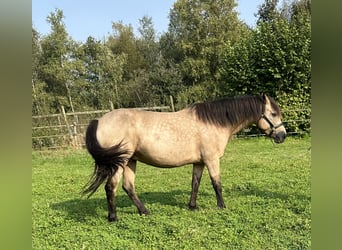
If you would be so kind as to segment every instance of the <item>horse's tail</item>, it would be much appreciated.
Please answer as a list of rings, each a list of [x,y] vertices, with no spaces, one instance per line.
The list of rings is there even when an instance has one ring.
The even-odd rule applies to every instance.
[[[124,165],[128,159],[127,157],[129,153],[129,151],[123,148],[122,142],[109,148],[105,148],[101,147],[97,139],[96,134],[97,129],[98,125],[98,120],[92,120],[89,124],[86,133],[86,138],[85,136],[87,150],[92,156],[95,161],[95,168],[93,173],[88,183],[84,187],[82,193],[83,195],[88,194],[88,198],[94,193],[95,193],[99,186],[108,178],[113,176],[119,167]]]

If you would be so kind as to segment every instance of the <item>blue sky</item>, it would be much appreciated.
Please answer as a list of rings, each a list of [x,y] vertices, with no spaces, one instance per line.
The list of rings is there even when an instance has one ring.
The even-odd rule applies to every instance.
[[[84,42],[88,36],[92,36],[97,39],[102,39],[110,34],[112,29],[111,26],[112,22],[122,21],[126,25],[131,24],[136,32],[139,25],[139,20],[145,15],[151,16],[156,30],[158,34],[167,31],[168,25],[168,14],[173,5],[176,0],[100,0],[96,1],[84,0],[32,0],[32,22],[33,26],[40,34],[45,35],[50,32],[50,26],[46,20],[47,16],[57,8],[63,10],[64,16],[64,21],[68,33],[74,40]],[[249,25],[254,26],[256,19],[254,15],[257,11],[259,5],[263,4],[263,0],[238,0],[238,5],[237,10],[240,14],[240,19],[244,21]]]

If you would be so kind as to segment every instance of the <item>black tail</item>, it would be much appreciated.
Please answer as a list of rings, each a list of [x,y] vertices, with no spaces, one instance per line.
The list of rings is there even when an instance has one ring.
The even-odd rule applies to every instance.
[[[127,160],[128,160],[127,156],[129,153],[129,151],[123,148],[122,142],[109,148],[102,148],[99,143],[96,137],[96,133],[98,125],[98,120],[92,120],[89,125],[86,132],[86,146],[88,151],[92,156],[95,161],[95,168],[93,173],[88,183],[84,187],[82,193],[83,195],[88,194],[88,199],[107,178],[113,176],[119,167],[124,165]]]

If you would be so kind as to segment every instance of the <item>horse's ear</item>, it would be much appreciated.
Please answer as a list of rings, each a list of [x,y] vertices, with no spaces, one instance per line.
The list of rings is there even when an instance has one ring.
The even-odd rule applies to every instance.
[[[265,104],[270,104],[270,101],[268,97],[265,93],[262,93],[261,95],[263,100]]]
[[[260,95],[264,103],[266,103],[266,94],[262,92]]]

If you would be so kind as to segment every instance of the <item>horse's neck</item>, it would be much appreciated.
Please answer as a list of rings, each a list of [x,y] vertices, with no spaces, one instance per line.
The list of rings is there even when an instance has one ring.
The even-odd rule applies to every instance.
[[[241,121],[238,123],[232,126],[232,134],[236,134],[237,133],[243,129],[257,122],[252,118],[248,118],[245,120]]]

